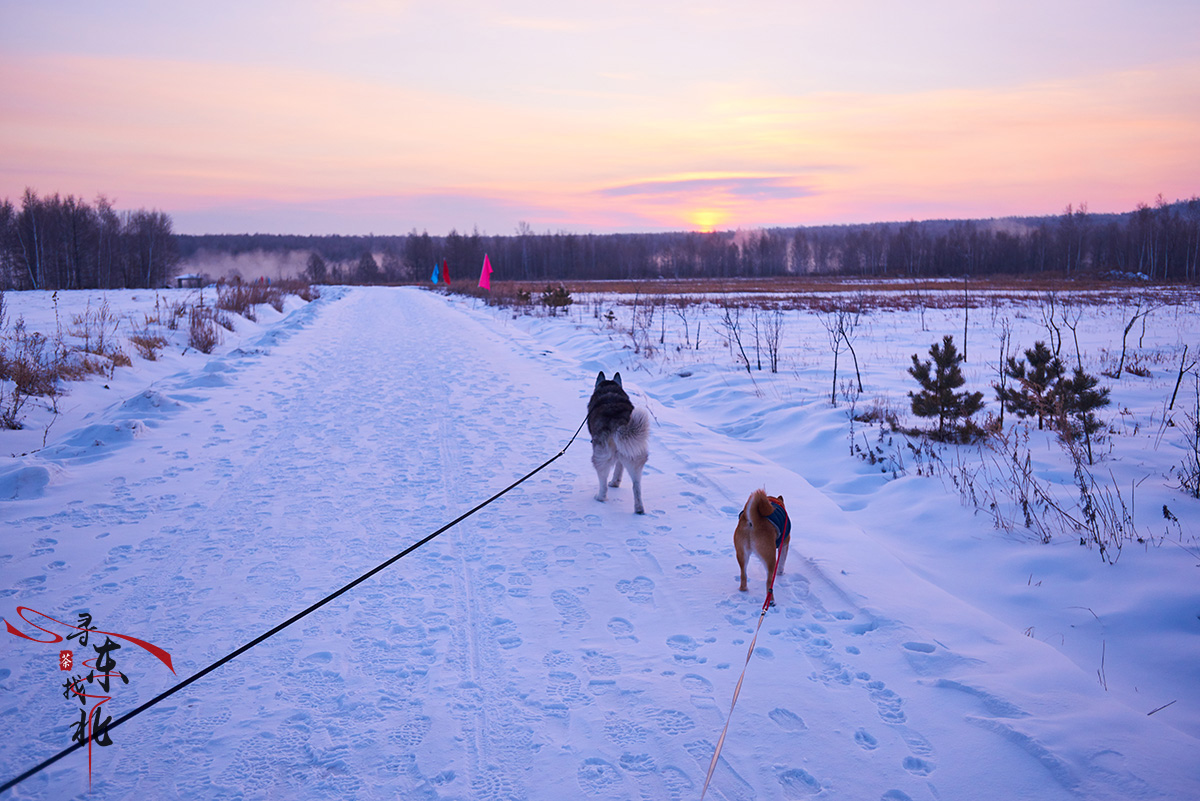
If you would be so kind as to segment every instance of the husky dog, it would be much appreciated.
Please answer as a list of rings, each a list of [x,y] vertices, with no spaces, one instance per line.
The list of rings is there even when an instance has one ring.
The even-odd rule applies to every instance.
[[[641,492],[641,475],[648,456],[649,416],[644,408],[635,408],[623,388],[619,371],[609,381],[601,371],[588,404],[587,423],[593,446],[592,461],[598,475],[599,489],[595,499],[602,502],[606,500],[608,487],[619,487],[623,469],[628,470],[633,484],[634,509],[637,514],[644,514]],[[613,475],[609,481],[610,468]]]
[[[767,568],[768,595],[772,594],[773,589],[771,585],[776,571],[776,557],[778,552],[778,574],[782,575],[790,544],[791,524],[784,505],[782,496],[776,497],[767,496],[765,490],[759,489],[752,493],[739,516],[734,535],[734,544],[740,571],[740,591],[747,591],[747,576],[746,569],[751,553],[757,553]]]

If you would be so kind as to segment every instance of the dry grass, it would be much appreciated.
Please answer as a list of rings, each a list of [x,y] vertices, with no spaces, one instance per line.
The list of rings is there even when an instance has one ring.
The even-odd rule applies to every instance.
[[[194,306],[190,311],[188,345],[205,354],[212,353],[221,338],[214,320],[215,310],[210,307]]]
[[[72,316],[73,328],[68,331],[73,336],[83,340],[82,351],[98,355],[108,355],[110,340],[115,334],[120,322],[118,316],[112,311],[106,298],[96,307],[92,307],[90,299],[84,312]]]
[[[280,288],[258,283],[238,283],[218,285],[216,308],[233,312],[254,321],[253,307],[256,305],[277,302],[282,306],[282,294]]]
[[[158,351],[166,346],[167,340],[160,335],[151,333],[147,330],[143,330],[128,337],[140,356],[150,361],[156,361],[158,357]]]
[[[26,395],[48,396],[56,394],[59,371],[51,354],[47,353],[47,337],[37,332],[28,332],[23,319],[18,319],[10,336],[6,333],[3,346],[0,350],[0,378],[13,381],[18,391]]]
[[[714,302],[713,296],[729,296],[721,302],[746,307],[793,309],[823,311],[836,304],[854,303],[862,311],[904,311],[922,308],[961,308],[965,300],[972,309],[1042,297],[1049,293],[1067,296],[1084,305],[1108,305],[1138,298],[1155,305],[1177,305],[1200,302],[1200,290],[1190,286],[1158,285],[1087,278],[1064,278],[1047,274],[1036,278],[1001,277],[968,279],[965,293],[962,279],[871,279],[818,276],[747,279],[715,279],[624,281],[565,281],[560,283],[573,295],[601,294],[619,296],[617,303],[632,303],[635,298],[670,296],[672,305],[702,305]],[[485,300],[489,305],[519,306],[521,295],[537,297],[544,290],[545,282],[493,281],[490,293],[470,285],[452,285],[444,290]]]
[[[12,385],[0,400],[0,426],[10,429],[21,429],[22,409],[31,396],[55,397],[59,392],[60,366],[47,350],[47,337],[37,332],[28,332],[23,319],[18,319],[11,332],[0,329],[0,380],[11,381]]]
[[[278,312],[283,313],[285,296],[290,294],[300,297],[307,302],[319,297],[319,292],[307,282],[296,280],[283,280],[270,285],[261,283],[242,283],[222,284],[217,287],[218,298],[216,304],[217,308],[233,312],[253,321],[255,317],[252,307],[262,304],[268,304]]]

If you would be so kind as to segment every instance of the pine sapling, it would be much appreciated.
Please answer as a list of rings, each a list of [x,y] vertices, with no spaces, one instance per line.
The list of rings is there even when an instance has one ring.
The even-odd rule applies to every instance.
[[[1016,382],[1011,386],[993,385],[997,392],[997,398],[1007,410],[1011,411],[1021,418],[1037,416],[1039,429],[1044,429],[1044,419],[1054,413],[1054,387],[1065,371],[1062,361],[1051,352],[1044,342],[1037,341],[1033,349],[1025,350],[1025,359],[1019,360],[1012,356],[1008,357],[1005,373]]]
[[[917,354],[912,354],[912,366],[907,370],[923,388],[917,393],[909,392],[913,413],[920,417],[937,418],[939,423],[934,436],[940,440],[948,439],[950,434],[957,432],[962,421],[966,420],[983,407],[982,392],[956,392],[965,382],[961,369],[963,358],[957,351],[951,335],[945,335],[941,348],[935,343],[929,351],[932,361],[919,361]]]
[[[1097,388],[1098,379],[1085,373],[1080,367],[1075,367],[1070,378],[1061,378],[1056,385],[1055,392],[1060,413],[1058,427],[1062,436],[1076,440],[1081,437],[1085,440],[1089,466],[1094,463],[1092,449],[1092,437],[1103,429],[1103,424],[1095,415],[1095,411],[1109,404],[1109,387]]]

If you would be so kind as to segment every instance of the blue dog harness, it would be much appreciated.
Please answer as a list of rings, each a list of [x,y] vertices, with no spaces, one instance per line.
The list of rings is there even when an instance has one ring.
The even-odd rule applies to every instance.
[[[791,524],[790,519],[783,505],[772,499],[770,501],[775,510],[766,518],[777,530],[775,546],[777,550],[781,547],[782,543],[790,537]]]

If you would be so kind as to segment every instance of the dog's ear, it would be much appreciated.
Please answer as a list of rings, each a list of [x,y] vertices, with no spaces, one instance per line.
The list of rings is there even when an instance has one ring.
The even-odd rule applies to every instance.
[[[595,386],[599,386],[603,382],[606,380],[604,372],[600,371],[597,377]]]
[[[623,388],[621,377],[619,372],[616,372],[612,380],[619,386]]]

